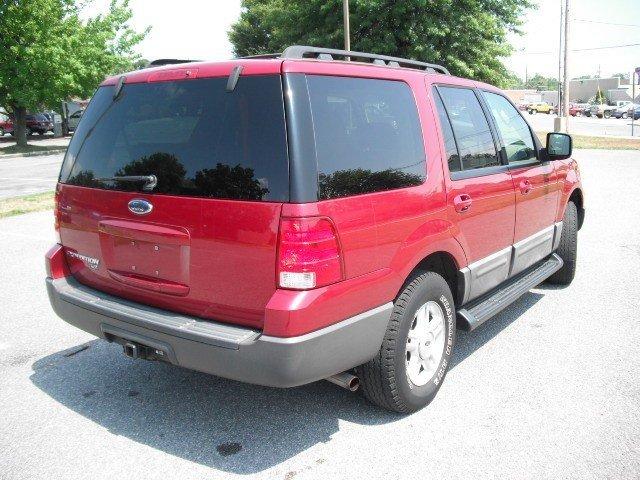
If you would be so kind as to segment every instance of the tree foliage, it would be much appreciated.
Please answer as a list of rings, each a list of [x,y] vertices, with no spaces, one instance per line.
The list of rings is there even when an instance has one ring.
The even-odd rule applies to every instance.
[[[547,77],[543,75],[539,74],[535,74],[534,76],[530,77],[527,81],[523,82],[521,88],[530,89],[541,91],[546,90],[557,90],[559,83],[557,77]]]
[[[16,114],[19,143],[25,143],[23,117],[27,109],[36,109],[44,106],[57,107],[62,100],[74,96],[87,98],[106,75],[129,69],[138,58],[133,52],[133,48],[146,36],[148,29],[140,33],[135,32],[129,25],[132,15],[127,0],[112,0],[107,13],[83,20],[79,13],[90,4],[79,0],[0,0],[0,104]]]
[[[533,4],[528,0],[350,0],[351,50],[378,53],[443,64],[454,74],[500,85],[508,78],[508,73],[500,59],[508,56],[512,49],[507,39],[508,32],[517,32],[523,14]],[[298,44],[338,48],[343,48],[342,0],[243,0],[241,16],[228,33],[237,56],[279,52],[289,45]]]

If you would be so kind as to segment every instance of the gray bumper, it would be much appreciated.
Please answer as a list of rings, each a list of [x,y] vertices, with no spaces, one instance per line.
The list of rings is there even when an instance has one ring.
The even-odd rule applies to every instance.
[[[264,335],[259,331],[182,315],[115,297],[80,284],[72,278],[46,279],[47,289],[51,304],[57,315],[70,324],[98,337],[117,342],[135,342],[161,351],[165,360],[179,366],[249,383],[279,387],[292,387],[322,379],[364,363],[374,357],[380,348],[392,309],[391,302],[317,331],[297,337],[281,338]]]

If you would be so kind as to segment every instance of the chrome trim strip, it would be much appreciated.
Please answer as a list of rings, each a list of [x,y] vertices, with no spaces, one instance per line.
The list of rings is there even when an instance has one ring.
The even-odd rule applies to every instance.
[[[476,298],[504,281],[508,278],[512,254],[512,246],[510,246],[474,262],[468,266],[470,273],[470,281],[468,300]]]
[[[553,241],[554,237],[555,226],[552,225],[514,244],[513,262],[509,276],[512,276],[524,270],[538,261],[543,259],[552,252]]]
[[[461,306],[473,300],[539,261],[543,259],[556,250],[559,244],[562,227],[562,222],[558,222],[512,245],[474,262],[458,271],[464,283],[461,293]]]
[[[460,304],[463,305],[468,301],[469,301],[471,284],[471,272],[469,267],[465,267],[459,270],[459,274],[462,278],[462,290],[459,289],[460,297]]]
[[[553,242],[552,251],[556,251],[559,246],[561,237],[563,222],[561,221],[554,224],[554,238]]]

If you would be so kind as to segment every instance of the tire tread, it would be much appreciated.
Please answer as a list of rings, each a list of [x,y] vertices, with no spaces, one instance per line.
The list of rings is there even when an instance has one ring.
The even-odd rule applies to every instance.
[[[448,289],[448,285],[442,276],[434,272],[417,272],[410,280],[396,300],[393,309],[381,348],[376,356],[368,362],[356,368],[356,372],[361,381],[361,391],[369,401],[383,408],[401,413],[410,413],[415,410],[408,405],[403,400],[398,389],[396,374],[394,363],[400,326],[408,303],[412,297],[416,288],[423,282],[438,282],[442,284]]]

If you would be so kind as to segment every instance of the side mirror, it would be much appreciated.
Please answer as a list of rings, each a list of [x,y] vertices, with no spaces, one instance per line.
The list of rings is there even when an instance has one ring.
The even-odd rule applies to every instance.
[[[570,135],[562,133],[548,133],[546,147],[547,153],[550,160],[562,160],[570,157],[572,153],[572,139]]]

